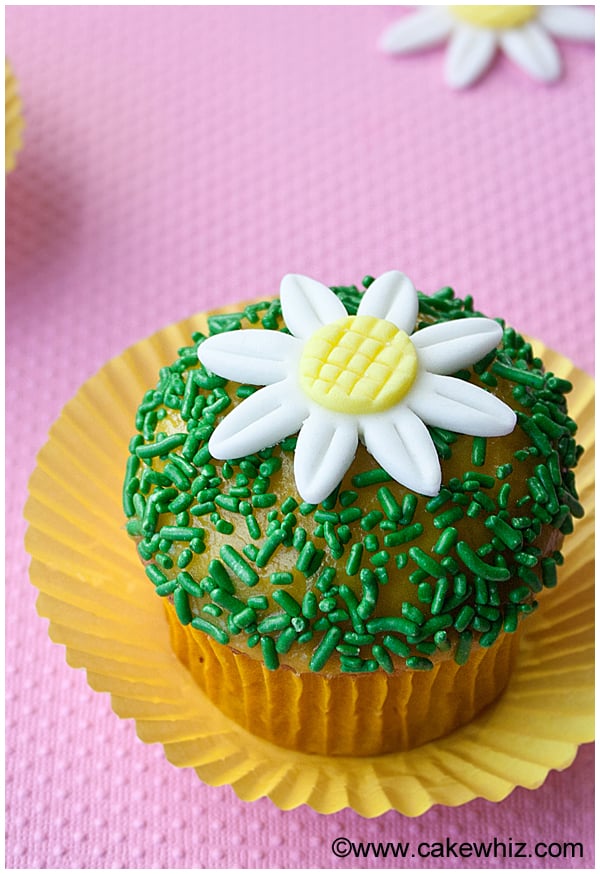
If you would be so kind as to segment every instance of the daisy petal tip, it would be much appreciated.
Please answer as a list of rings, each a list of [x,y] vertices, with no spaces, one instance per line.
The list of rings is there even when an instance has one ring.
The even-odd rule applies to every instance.
[[[429,476],[423,478],[422,484],[420,488],[414,488],[414,490],[426,497],[435,497],[440,493],[441,487],[441,470],[438,465],[438,468],[436,472],[431,471]]]
[[[208,450],[213,458],[226,461],[227,457],[223,450],[224,443],[220,439],[217,428],[208,441]]]
[[[504,430],[499,431],[498,436],[505,436],[513,432],[517,424],[517,417],[515,412],[508,405],[503,404],[504,409],[499,417],[498,426]]]

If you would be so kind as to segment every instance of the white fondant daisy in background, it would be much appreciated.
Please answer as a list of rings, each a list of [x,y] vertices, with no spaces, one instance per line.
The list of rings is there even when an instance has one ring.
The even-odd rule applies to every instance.
[[[225,417],[212,434],[208,448],[215,459],[234,459],[258,452],[299,431],[293,464],[297,488],[303,499],[315,504],[325,499],[341,481],[355,456],[359,439],[390,476],[408,488],[426,495],[438,494],[441,483],[440,460],[426,424],[474,436],[499,436],[512,432],[516,422],[515,412],[492,394],[450,374],[479,360],[497,345],[503,335],[500,325],[492,319],[475,317],[435,324],[413,333],[418,315],[418,295],[412,282],[399,271],[389,271],[374,281],[363,295],[356,316],[349,315],[341,301],[327,286],[303,276],[286,275],[281,284],[282,314],[290,334],[272,330],[243,330],[211,336],[200,344],[197,355],[205,367],[224,378],[251,385],[265,386],[245,399]]]
[[[423,7],[399,20],[386,29],[380,40],[380,49],[390,53],[406,53],[431,47],[449,41],[445,62],[445,77],[448,84],[455,88],[467,87],[480,78],[491,63],[499,47],[516,64],[533,78],[543,82],[553,82],[561,76],[561,57],[552,37],[594,41],[595,15],[588,9],[566,5],[455,5],[449,6]]]

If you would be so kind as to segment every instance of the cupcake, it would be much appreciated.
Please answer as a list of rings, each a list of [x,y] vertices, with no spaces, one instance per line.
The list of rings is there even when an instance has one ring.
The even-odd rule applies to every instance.
[[[443,736],[472,719],[504,691],[517,657],[522,624],[556,582],[562,541],[581,512],[572,472],[581,454],[564,400],[571,384],[547,371],[518,332],[475,311],[471,298],[460,300],[448,286],[429,297],[417,292],[407,276],[395,270],[357,286],[330,288],[303,276],[285,276],[279,298],[247,304],[236,313],[210,315],[208,336],[197,332],[144,396],[138,409],[122,493],[128,527],[155,593],[163,598],[174,650],[211,701],[249,732],[292,750],[327,755],[367,756],[409,749]]]

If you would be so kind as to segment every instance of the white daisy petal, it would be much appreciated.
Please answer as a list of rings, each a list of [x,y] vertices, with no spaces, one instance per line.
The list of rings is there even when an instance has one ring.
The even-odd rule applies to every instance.
[[[400,329],[410,334],[414,328],[418,313],[418,298],[416,290],[410,279],[404,274],[399,271],[389,271],[377,278],[366,290],[359,305],[357,314],[361,316],[367,315],[390,321]]]
[[[463,434],[486,437],[506,435],[514,429],[516,422],[516,415],[510,407],[490,393],[461,379],[424,372],[419,377],[406,399],[406,403],[426,424],[447,429]]]
[[[538,15],[538,19],[551,34],[558,37],[572,39],[593,41],[595,36],[595,16],[591,10],[575,6],[557,5],[559,6],[542,6]]]
[[[545,82],[552,82],[559,78],[561,71],[561,62],[558,49],[551,38],[537,22],[533,21],[518,28],[502,31],[499,35],[500,45],[509,58],[523,70],[536,79]]]
[[[268,385],[286,378],[290,372],[290,367],[300,356],[302,349],[302,341],[278,331],[264,330],[245,330],[218,334],[208,338],[199,345],[198,352],[199,360],[211,371],[225,378],[254,385]]]
[[[295,337],[306,339],[320,327],[347,316],[347,311],[337,296],[325,285],[315,280],[296,274],[288,274],[282,279],[280,293],[283,316],[287,327]]]
[[[497,38],[494,31],[480,27],[473,27],[462,23],[454,31],[449,42],[445,62],[445,76],[447,84],[454,88],[460,89],[471,85],[482,75],[492,62],[497,46]]]
[[[452,26],[452,19],[446,10],[442,7],[430,7],[421,9],[412,14],[407,15],[390,25],[383,33],[379,42],[379,48],[383,51],[394,53],[399,53],[419,50],[442,43],[450,33]]]
[[[503,334],[501,326],[492,319],[475,317],[439,323],[424,328],[414,333],[411,337],[412,344],[418,349],[419,363],[428,371],[440,374],[451,374],[478,361],[499,344]]]
[[[213,457],[223,459],[237,458],[256,452],[273,445],[298,430],[308,413],[306,401],[290,380],[285,380],[257,391],[228,413],[213,433],[209,441],[209,450]]]
[[[400,406],[391,415],[366,417],[361,420],[364,441],[367,448],[381,466],[398,482],[408,488],[425,495],[435,495],[439,493],[441,481],[441,472],[438,454],[429,432],[421,420],[407,407]]]
[[[298,491],[305,501],[316,504],[325,499],[341,481],[355,456],[358,444],[358,438],[356,426],[353,421],[334,416],[328,416],[321,410],[310,415],[300,430],[295,451],[294,472]]]

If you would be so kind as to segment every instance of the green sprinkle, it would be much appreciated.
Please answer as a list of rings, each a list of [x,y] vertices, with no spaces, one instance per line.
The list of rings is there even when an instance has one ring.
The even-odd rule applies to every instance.
[[[153,584],[157,586],[167,582],[167,577],[156,565],[150,564],[145,567],[146,574]]]
[[[495,567],[486,564],[471,548],[465,541],[458,541],[456,548],[456,552],[471,572],[487,580],[497,581],[496,582],[508,580],[511,574],[507,568]]]
[[[431,660],[427,658],[423,657],[412,656],[406,659],[406,666],[412,670],[428,671],[433,669],[433,664]]]
[[[544,387],[544,376],[528,371],[506,365],[496,360],[491,367],[491,371],[498,376],[508,379],[520,385],[527,386],[539,390]]]
[[[346,490],[341,492],[339,496],[339,500],[342,507],[348,507],[358,499],[358,492],[351,490]]]
[[[552,588],[556,586],[557,582],[556,561],[552,558],[546,558],[541,561],[542,573],[542,577],[543,585],[547,588]]]
[[[460,634],[456,649],[454,659],[458,665],[464,665],[468,660],[471,649],[473,637],[472,632],[464,631]]]
[[[294,579],[292,574],[288,572],[274,572],[270,577],[270,584],[280,586],[285,585],[291,585]]]
[[[486,451],[486,444],[487,442],[485,437],[473,437],[471,459],[473,464],[477,466],[481,466],[485,463]]]
[[[388,634],[383,637],[382,644],[385,647],[393,653],[404,658],[410,655],[410,647],[403,641],[392,635]]]
[[[278,547],[282,542],[285,535],[279,528],[278,530],[268,536],[259,550],[255,560],[257,567],[262,568],[266,566]]]
[[[474,583],[475,593],[475,603],[479,605],[483,605],[487,604],[488,600],[488,588],[485,580],[479,577],[475,577]]]
[[[517,573],[518,577],[526,583],[532,591],[537,593],[541,591],[544,586],[538,577],[533,571],[526,567],[519,567]]]
[[[298,503],[293,497],[289,496],[284,501],[281,506],[281,510],[282,514],[286,515],[293,512],[298,508]]]
[[[463,632],[467,628],[475,615],[475,611],[470,605],[465,605],[459,613],[454,623],[454,626],[458,632]]]
[[[282,654],[286,654],[298,637],[297,631],[292,627],[288,627],[281,632],[275,645],[277,653]]]
[[[225,563],[244,584],[250,587],[256,585],[259,579],[257,573],[251,568],[243,557],[232,547],[227,543],[220,548],[220,556]]]
[[[428,513],[434,513],[444,505],[453,496],[450,490],[446,488],[442,488],[439,493],[439,494],[427,501],[425,508]],[[460,485],[460,481],[456,482]]]
[[[481,513],[483,509],[481,505],[475,501],[472,501],[469,505],[467,509],[466,514],[469,518],[477,518]]]
[[[505,464],[501,465],[496,468],[496,475],[499,480],[503,480],[512,473],[513,467],[509,462]]]
[[[302,615],[307,619],[312,619],[316,618],[318,611],[318,606],[316,597],[313,592],[308,591],[305,595],[302,601]]]
[[[372,614],[377,604],[378,599],[379,587],[377,577],[368,569],[366,568],[360,571],[360,578],[362,589],[362,597],[357,609],[358,616],[362,619],[365,620]]]
[[[160,537],[170,541],[190,541],[197,536],[204,537],[204,530],[201,528],[196,528],[180,526],[163,526],[160,530]]]
[[[345,569],[348,576],[352,576],[358,573],[362,559],[363,549],[363,544],[357,541],[351,548]]]
[[[441,513],[433,518],[433,523],[436,528],[443,529],[462,519],[463,515],[464,515],[463,510],[459,505]]]
[[[405,495],[401,503],[402,514],[399,521],[405,525],[409,525],[412,521],[418,502],[417,497],[410,493]]]
[[[145,459],[166,455],[172,450],[185,443],[186,435],[182,434],[174,434],[155,443],[137,446],[135,450],[136,454],[140,459]]]
[[[245,556],[252,561],[255,561],[256,556],[258,552],[258,547],[254,544],[247,544],[243,547],[242,551]]]
[[[384,482],[389,482],[392,478],[387,472],[380,468],[374,468],[374,469],[362,472],[353,476],[351,481],[353,486],[360,488]]]
[[[251,499],[253,507],[260,508],[267,508],[274,505],[277,501],[277,496],[273,493],[265,493],[261,494],[254,494]]]
[[[207,634],[221,644],[227,644],[229,641],[229,636],[225,631],[213,625],[208,621],[200,617],[194,617],[191,622],[192,627]]]
[[[474,480],[478,482],[481,487],[490,489],[494,487],[495,483],[494,477],[489,475],[477,472],[469,471],[463,475],[463,480]]]
[[[410,557],[418,566],[422,570],[430,575],[438,578],[444,576],[442,567],[431,557],[418,547],[412,547],[407,551]]]
[[[309,664],[310,670],[314,672],[320,671],[324,666],[334,651],[342,636],[342,630],[334,625],[326,633],[320,642],[313,654]]]
[[[231,512],[237,513],[239,511],[240,499],[229,495],[219,495],[219,494],[215,497],[214,501],[216,505]]]
[[[245,516],[248,531],[250,535],[253,539],[259,539],[261,536],[261,531],[260,526],[256,519],[252,516]]]
[[[182,625],[187,625],[191,623],[193,617],[191,611],[188,600],[188,594],[183,588],[176,588],[173,593],[174,605],[178,618]]]
[[[392,660],[384,648],[379,645],[374,645],[372,648],[373,655],[379,666],[388,673],[393,673],[394,667]]]
[[[349,524],[356,521],[362,517],[362,510],[357,507],[348,507],[341,511],[340,516],[340,521],[344,524]]]
[[[229,534],[233,533],[234,529],[233,524],[223,519],[217,521],[215,527],[218,532],[224,534]]]
[[[278,589],[273,592],[272,597],[275,602],[291,616],[296,617],[302,615],[302,610],[300,604],[290,595],[286,591]]]
[[[379,540],[375,534],[369,534],[365,536],[363,543],[366,549],[370,552],[376,552],[379,547]]]
[[[508,604],[505,609],[505,614],[503,626],[503,630],[508,633],[512,633],[517,630],[518,622],[518,615],[516,607],[514,604]]]
[[[361,523],[361,528],[366,531],[370,531],[384,518],[384,514],[380,511],[376,510],[372,510],[362,518]]]
[[[424,624],[425,619],[423,613],[415,606],[407,602],[403,602],[401,609],[403,616],[418,625]]]
[[[421,603],[428,604],[432,604],[434,597],[434,593],[433,588],[429,582],[423,582],[418,585],[418,598]]]
[[[418,634],[418,626],[413,622],[402,617],[379,617],[368,621],[366,625],[367,632],[374,634],[387,631],[391,631],[407,635],[414,635]]]
[[[134,519],[127,522],[126,527],[127,532],[130,536],[134,537],[138,537],[142,535],[142,529],[140,521],[138,519]]]
[[[498,516],[489,516],[485,521],[485,526],[493,532],[510,550],[515,551],[521,548],[523,542],[523,538],[521,533],[510,526]]]
[[[347,585],[343,584],[339,587],[339,594],[346,604],[353,626],[355,632],[360,633],[364,633],[364,626],[362,620],[365,616],[363,614],[365,605],[364,600],[359,604],[355,593]],[[333,620],[333,613],[328,617]]]
[[[433,547],[433,552],[439,555],[447,555],[458,540],[458,532],[456,528],[449,526],[442,533]]]
[[[297,527],[294,532],[293,541],[293,546],[299,553],[305,545],[307,538],[307,533],[305,529],[301,527]]]
[[[409,542],[421,536],[423,532],[423,525],[420,523],[415,523],[404,528],[399,531],[387,534],[384,538],[384,544],[388,547],[395,547]]]
[[[530,595],[530,588],[527,586],[521,586],[512,590],[509,594],[509,599],[513,604],[517,604],[521,602],[525,599]]]
[[[176,590],[177,586],[176,580],[169,580],[161,585],[157,586],[155,590],[156,594],[162,597],[171,595]]]
[[[317,506],[316,504],[312,504],[307,502],[304,502],[299,505],[299,512],[304,516],[309,515],[314,512]]]
[[[266,636],[262,636],[260,641],[263,658],[265,666],[268,670],[273,671],[279,667],[279,660],[275,643],[272,638]]]
[[[548,495],[548,500],[545,508],[552,514],[556,513],[559,508],[559,504],[556,492],[550,471],[546,465],[540,464],[535,467],[535,472],[544,489]]]
[[[333,568],[325,568],[323,572],[320,575],[316,583],[316,587],[319,591],[324,593],[330,589],[336,576],[336,570]]]
[[[437,649],[443,652],[445,652],[451,649],[451,643],[445,630],[439,630],[434,635],[434,643]]]
[[[302,548],[298,557],[296,564],[296,568],[302,573],[307,574],[312,561],[317,551],[315,546],[311,541],[307,541]]]
[[[370,561],[376,568],[380,568],[389,562],[390,557],[389,553],[385,550],[381,550],[370,557]]]
[[[402,509],[389,489],[388,487],[383,486],[377,490],[377,497],[386,516],[390,520],[395,522],[399,521],[402,516]]]
[[[433,616],[440,614],[442,611],[447,593],[449,589],[449,581],[445,578],[439,578],[436,583],[435,591],[431,605],[431,612]]]
[[[320,523],[324,523],[328,522],[333,523],[337,523],[339,520],[339,514],[335,512],[322,510],[317,510],[314,514],[314,518],[316,522]]]
[[[176,580],[181,588],[194,597],[202,597],[203,593],[202,587],[196,582],[190,574],[185,571],[181,571],[177,576]]]

